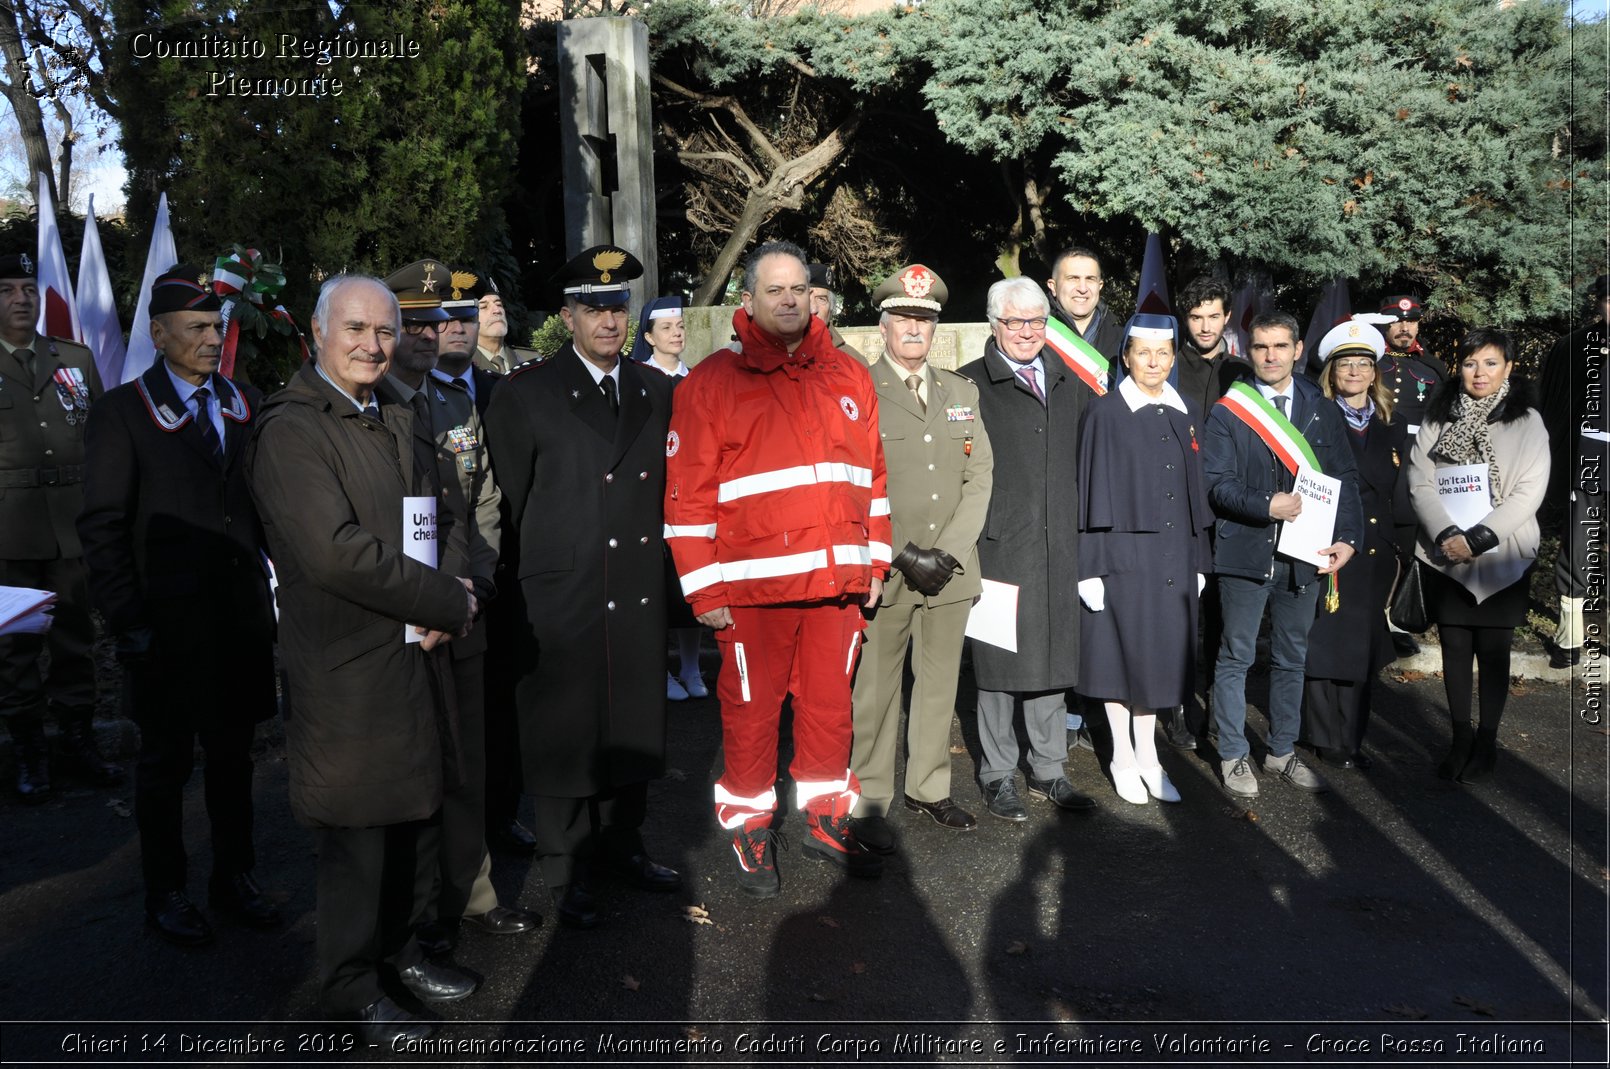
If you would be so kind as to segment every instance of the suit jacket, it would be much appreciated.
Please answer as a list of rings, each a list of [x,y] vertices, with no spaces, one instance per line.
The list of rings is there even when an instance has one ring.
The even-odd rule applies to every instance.
[[[90,349],[63,339],[36,336],[29,347],[35,354],[35,371],[30,375],[19,358],[0,347],[0,558],[11,560],[44,560],[82,555],[76,521],[83,504],[82,478],[87,410],[103,393]]]
[[[247,475],[280,579],[280,650],[294,696],[285,731],[293,813],[311,826],[371,827],[429,818],[440,805],[444,773],[443,741],[450,733],[445,699],[429,654],[404,641],[405,624],[458,633],[469,620],[469,603],[459,579],[413,560],[402,553],[403,497],[438,494],[433,471],[416,466],[412,409],[405,405],[381,404],[379,419],[361,413],[306,362],[285,389],[266,400],[247,454]]]
[[[664,524],[665,450],[672,392],[668,379],[629,360],[620,361],[620,411],[616,416],[574,349],[568,346],[551,359],[513,373],[499,386],[487,419],[488,441],[512,526],[519,532],[518,581],[499,596],[518,595],[523,609],[513,657],[524,673],[515,688],[526,789],[533,794],[576,798],[653,778],[662,773],[665,747],[665,664],[666,634]]]
[[[222,408],[224,457],[221,466],[177,394],[160,359],[141,378],[110,391],[92,408],[87,428],[84,509],[77,521],[94,605],[114,634],[151,630],[153,668],[168,692],[160,706],[138,701],[130,711],[141,724],[171,708],[188,712],[197,724],[238,717],[256,721],[272,716],[276,707],[272,650],[274,628],[261,525],[247,484],[243,457],[262,398],[259,392],[214,373],[209,386]]]
[[[925,371],[929,380],[926,413],[904,382],[907,373],[886,358],[872,366],[871,373],[879,399],[879,430],[884,450],[893,532],[892,548],[897,555],[906,544],[944,549],[963,566],[938,595],[929,599],[912,589],[898,569],[892,571],[882,599],[888,604],[908,603],[945,604],[972,599],[982,591],[977,545],[988,510],[993,476],[993,455],[980,408],[978,387],[961,374],[929,365]]]
[[[973,645],[974,672],[980,688],[998,691],[1047,691],[1075,686],[1078,681],[1078,440],[1080,421],[1091,392],[1048,348],[1040,353],[1045,368],[1047,405],[1043,407],[990,339],[985,357],[958,370],[978,385],[981,411],[989,430],[995,464],[988,513],[978,549],[982,576],[1019,586],[1016,654],[980,642]]]
[[[1290,490],[1291,478],[1284,466],[1257,434],[1223,404],[1217,404],[1207,418],[1202,457],[1210,504],[1217,518],[1213,568],[1216,573],[1266,580],[1272,573],[1279,522],[1269,517],[1268,506],[1273,494]],[[1353,449],[1347,444],[1345,419],[1318,386],[1298,374],[1293,377],[1293,410],[1290,420],[1311,446],[1324,473],[1341,480],[1334,539],[1359,549],[1363,526]],[[1293,574],[1298,585],[1313,581],[1319,564],[1293,561]]]

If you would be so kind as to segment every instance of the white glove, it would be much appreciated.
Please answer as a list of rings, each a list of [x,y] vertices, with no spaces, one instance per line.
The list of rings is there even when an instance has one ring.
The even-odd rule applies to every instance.
[[[1092,612],[1100,612],[1104,610],[1105,603],[1104,581],[1099,577],[1089,578],[1078,583],[1078,591],[1081,602]]]
[[[1199,598],[1205,588],[1206,576],[1202,573],[1197,573],[1198,587]]]

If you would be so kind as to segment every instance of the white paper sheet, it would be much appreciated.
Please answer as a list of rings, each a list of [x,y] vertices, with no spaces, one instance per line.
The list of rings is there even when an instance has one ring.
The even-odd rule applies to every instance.
[[[982,579],[982,597],[972,607],[965,630],[965,636],[1017,653],[1017,612],[1019,589],[1017,585]]]
[[[1439,500],[1453,523],[1463,529],[1478,525],[1493,511],[1489,486],[1489,466],[1484,464],[1440,467],[1435,470],[1435,479]]]
[[[56,593],[29,588],[0,586],[0,635],[13,634],[41,634],[48,631],[53,622],[52,612],[56,599]]]
[[[428,496],[403,498],[402,522],[403,548],[405,555],[433,569],[438,566],[438,553],[436,499]],[[413,624],[405,625],[405,640],[409,643],[417,643],[424,637],[417,633]]]
[[[1318,552],[1333,544],[1341,483],[1339,479],[1316,472],[1308,468],[1299,468],[1291,491],[1302,497],[1302,510],[1296,519],[1283,522],[1276,547],[1278,552],[1292,559],[1321,567],[1328,563]]]

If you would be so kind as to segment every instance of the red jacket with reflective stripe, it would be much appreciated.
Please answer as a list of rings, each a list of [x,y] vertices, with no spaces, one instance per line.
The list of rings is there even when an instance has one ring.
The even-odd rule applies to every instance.
[[[872,576],[885,577],[889,567],[891,528],[875,389],[864,363],[832,347],[826,327],[812,317],[805,339],[791,357],[778,339],[761,331],[741,308],[733,320],[743,350],[720,350],[696,365],[675,391],[667,451],[665,533],[685,595],[697,615],[722,606],[749,606],[829,600],[868,592]]]

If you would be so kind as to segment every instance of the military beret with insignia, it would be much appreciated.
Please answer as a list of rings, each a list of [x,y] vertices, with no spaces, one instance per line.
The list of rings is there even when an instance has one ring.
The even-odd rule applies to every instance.
[[[948,287],[932,269],[920,264],[912,264],[901,268],[883,282],[872,292],[872,303],[876,309],[909,313],[926,313],[937,316],[948,299]]]
[[[828,265],[817,263],[809,263],[807,267],[810,287],[830,290],[834,290],[832,270]]]
[[[221,310],[221,301],[213,291],[210,271],[198,265],[180,264],[168,269],[155,279],[152,285],[148,313],[153,316],[180,311],[212,312]]]
[[[26,253],[0,255],[0,278],[12,279],[21,278],[27,278],[32,279],[37,277],[37,265],[33,257]]]
[[[441,307],[453,320],[477,320],[479,315],[478,302],[480,297],[481,275],[467,268],[457,267],[450,270],[447,290],[441,302]]]
[[[1423,307],[1420,299],[1412,295],[1394,295],[1383,298],[1379,311],[1385,315],[1389,315],[1399,320],[1417,321],[1423,317]]]
[[[1318,357],[1321,362],[1328,362],[1331,358],[1349,354],[1367,355],[1378,361],[1385,354],[1384,340],[1380,332],[1364,318],[1352,318],[1331,328],[1322,338],[1318,346]]]
[[[409,322],[441,322],[450,318],[441,305],[450,285],[450,269],[438,259],[422,259],[397,270],[381,281],[396,295],[403,320]]]
[[[640,261],[629,252],[614,245],[598,245],[582,251],[560,268],[552,280],[561,286],[566,297],[593,307],[619,307],[629,303],[630,294],[628,283],[642,276],[643,267]]]

